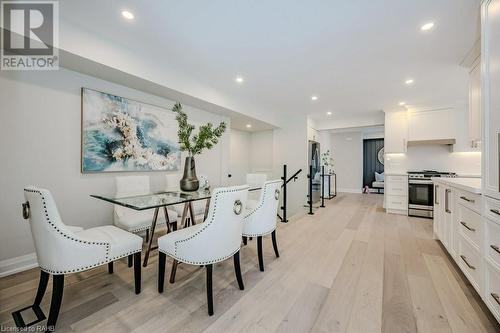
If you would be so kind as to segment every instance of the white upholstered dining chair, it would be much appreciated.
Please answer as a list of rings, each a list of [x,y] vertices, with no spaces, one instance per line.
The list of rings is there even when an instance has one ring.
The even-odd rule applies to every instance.
[[[67,226],[63,222],[60,216],[55,202],[51,194],[48,190],[30,186],[24,189],[25,202],[23,206],[23,217],[29,220],[39,266],[41,270],[41,274],[37,293],[32,309],[38,309],[47,287],[49,275],[53,275],[53,284],[52,297],[47,325],[48,330],[55,328],[62,300],[64,285],[64,275],[88,270],[98,266],[108,264],[109,274],[113,273],[113,261],[126,257],[133,258],[134,263],[135,293],[139,294],[141,290],[141,260],[142,238],[113,226],[104,226],[87,229]]]
[[[151,228],[153,218],[153,214],[152,210],[138,211],[117,205],[114,205],[114,225],[129,232],[136,233],[146,231],[146,243],[149,237],[149,232]],[[121,176],[115,178],[116,184],[116,197],[128,197],[132,196],[150,194],[150,181],[148,176]],[[177,226],[177,212],[169,208],[169,209],[163,208],[163,216],[159,215],[158,214],[156,226],[166,224],[166,216],[168,213],[169,223],[167,227],[168,232],[172,229],[176,230]]]
[[[174,265],[171,272],[175,275],[176,262],[205,266],[206,270],[208,314],[213,316],[212,275],[213,264],[223,261],[233,256],[235,271],[240,290],[244,289],[240,268],[239,253],[241,244],[242,220],[245,210],[248,193],[248,186],[244,185],[217,189],[213,190],[207,219],[202,223],[160,237],[158,241],[159,251],[158,290],[161,294],[164,289],[165,264],[167,255],[174,259]]]
[[[276,236],[277,213],[282,182],[282,180],[272,180],[264,183],[262,187],[260,198],[255,207],[248,208],[244,214],[242,235],[244,244],[247,244],[247,237],[257,237],[257,246],[260,271],[264,271],[262,244],[262,237],[271,233],[273,246],[276,257],[279,257],[279,253],[277,245]]]

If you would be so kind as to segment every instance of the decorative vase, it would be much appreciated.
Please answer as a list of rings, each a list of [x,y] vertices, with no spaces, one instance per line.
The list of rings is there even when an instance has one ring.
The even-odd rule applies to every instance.
[[[182,191],[197,191],[199,187],[199,180],[197,179],[195,167],[195,162],[194,157],[190,156],[192,157],[186,157],[185,161],[183,177],[180,181],[180,187]]]

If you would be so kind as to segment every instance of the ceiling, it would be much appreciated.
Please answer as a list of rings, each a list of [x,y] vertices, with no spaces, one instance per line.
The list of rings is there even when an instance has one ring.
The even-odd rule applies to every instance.
[[[400,101],[405,101],[408,105],[426,107],[465,103],[467,98],[467,69],[459,65],[478,37],[479,0],[322,0],[290,0],[256,1],[223,0],[201,1],[190,0],[176,1],[166,0],[132,1],[66,0],[60,2],[60,14],[62,22],[115,43],[148,61],[155,61],[157,66],[171,68],[241,102],[242,107],[248,103],[280,115],[307,114],[316,121],[345,115],[362,114],[397,108]],[[421,32],[420,26],[429,21],[435,22],[434,30]],[[120,14],[125,8],[135,15],[135,20],[125,20]],[[238,74],[245,79],[241,85],[234,81]],[[414,83],[408,86],[403,83],[408,78],[414,78]],[[312,95],[319,96],[317,101],[310,100]],[[331,111],[333,115],[327,116],[326,111]]]

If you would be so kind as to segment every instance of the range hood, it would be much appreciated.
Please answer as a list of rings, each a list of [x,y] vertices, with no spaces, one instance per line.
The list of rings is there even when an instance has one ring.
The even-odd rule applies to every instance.
[[[451,146],[455,144],[456,144],[456,139],[431,139],[429,140],[409,140],[408,142],[408,146],[413,146],[432,145],[446,145]]]

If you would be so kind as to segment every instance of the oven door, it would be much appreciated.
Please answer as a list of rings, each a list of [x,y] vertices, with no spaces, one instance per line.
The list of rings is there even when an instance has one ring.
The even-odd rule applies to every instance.
[[[433,218],[433,207],[434,197],[433,182],[426,180],[410,180],[409,183],[409,215],[414,216],[426,217]]]

